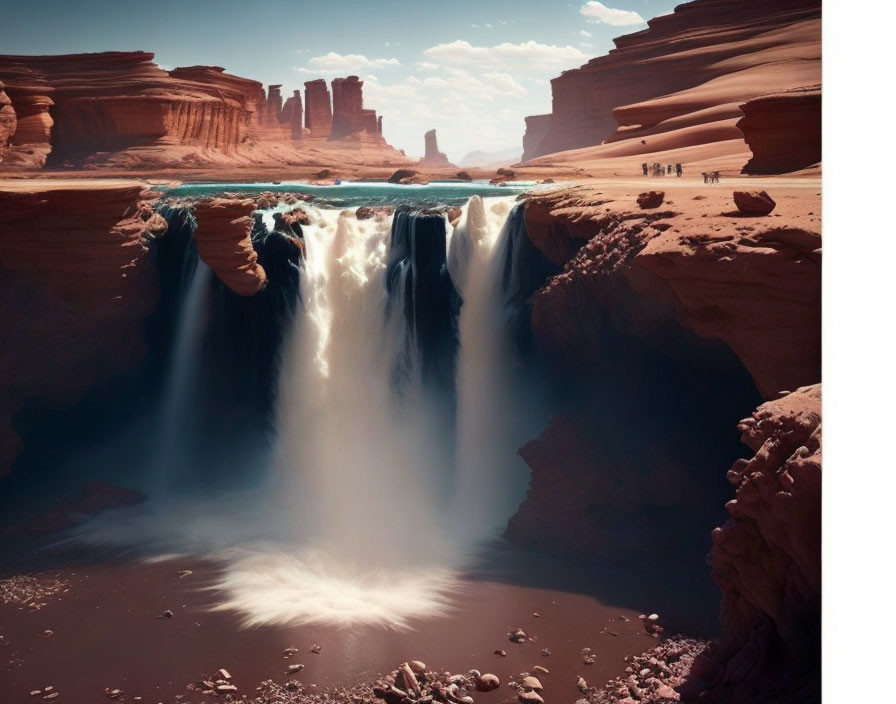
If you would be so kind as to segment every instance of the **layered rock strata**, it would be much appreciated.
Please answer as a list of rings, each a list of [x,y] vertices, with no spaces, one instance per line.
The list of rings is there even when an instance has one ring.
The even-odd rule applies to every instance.
[[[745,116],[736,123],[752,153],[752,157],[744,167],[743,172],[750,174],[774,174],[794,171],[820,163],[822,155],[821,116],[821,86],[805,87],[752,99],[739,106]]]
[[[148,239],[164,232],[167,224],[150,207],[151,196],[139,182],[115,181],[84,185],[26,182],[0,188],[0,327],[3,331],[0,352],[0,477],[8,472],[21,447],[21,440],[12,426],[13,415],[27,402],[55,408],[69,407],[92,388],[133,367],[144,354],[143,323],[158,297],[157,277],[148,254]]]
[[[739,106],[752,97],[820,83],[821,7],[819,0],[761,0],[744,4],[727,0],[697,0],[677,6],[673,13],[650,19],[645,30],[614,39],[616,49],[552,80],[552,113],[527,119],[523,161],[559,151],[596,146],[604,142],[630,140],[632,155],[742,138],[735,124],[742,115]]]
[[[258,256],[252,244],[251,235],[255,219],[251,216],[256,204],[250,199],[211,198],[199,201],[193,208],[197,224],[194,236],[200,257],[231,290],[242,296],[252,296],[263,288],[267,279],[265,270],[258,262]]]
[[[5,83],[0,146],[4,167],[30,170],[44,167],[191,168],[211,164],[328,163],[336,158],[353,163],[405,163],[409,161],[385,142],[376,113],[362,108],[361,83],[355,76],[340,80],[346,87],[345,108],[339,109],[341,131],[332,145],[324,141],[332,135],[332,116],[329,93],[323,80],[308,83],[305,112],[298,91],[284,103],[279,84],[270,86],[267,94],[259,82],[225,73],[223,67],[194,66],[165,71],[152,62],[153,54],[144,52],[108,52],[53,56],[0,56],[0,79]],[[339,140],[356,140],[363,135],[365,149],[351,151],[353,143],[341,148]],[[307,135],[319,139],[315,144],[301,145]]]

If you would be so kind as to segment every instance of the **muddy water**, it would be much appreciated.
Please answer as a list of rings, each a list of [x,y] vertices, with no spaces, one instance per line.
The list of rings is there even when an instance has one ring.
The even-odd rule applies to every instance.
[[[242,628],[235,613],[210,611],[216,596],[206,589],[216,578],[215,564],[183,558],[154,563],[93,560],[52,570],[69,582],[69,592],[48,599],[46,607],[36,611],[0,603],[0,703],[30,701],[29,692],[52,685],[60,694],[55,702],[103,702],[105,687],[125,690],[125,701],[170,702],[190,683],[223,667],[232,673],[241,693],[251,694],[258,683],[269,678],[285,683],[287,663],[300,661],[307,667],[297,678],[321,687],[350,685],[375,678],[408,659],[422,659],[431,668],[463,673],[472,668],[495,673],[503,681],[538,664],[551,670],[543,679],[548,702],[573,702],[578,696],[575,683],[579,674],[592,684],[600,684],[624,670],[623,656],[648,649],[654,641],[642,632],[638,612],[657,610],[691,631],[703,631],[713,622],[711,586],[703,578],[676,574],[673,570],[637,569],[595,565],[584,567],[505,548],[484,558],[482,568],[463,578],[448,616],[415,622],[404,632],[377,627],[343,628],[316,626]],[[510,643],[506,633],[519,626],[536,639],[532,643]],[[513,693],[503,685],[497,692],[476,695],[477,701],[501,701]],[[586,666],[580,652],[589,646],[597,662]],[[300,653],[284,661],[282,651],[293,645]],[[175,614],[171,619],[156,617],[167,608]],[[309,652],[312,644],[322,645],[320,655]],[[195,692],[182,701],[204,700]],[[506,650],[506,658],[493,654],[496,649]],[[540,654],[543,647],[552,651],[548,658]],[[193,570],[182,578],[180,570]]]

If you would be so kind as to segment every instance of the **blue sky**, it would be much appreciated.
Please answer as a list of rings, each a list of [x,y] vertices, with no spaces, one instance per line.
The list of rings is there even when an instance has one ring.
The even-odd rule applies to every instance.
[[[437,128],[441,150],[457,161],[469,151],[521,147],[525,116],[550,111],[550,78],[612,48],[612,37],[646,28],[643,20],[672,11],[676,0],[622,0],[563,2],[540,0],[388,0],[349,2],[340,0],[174,1],[43,0],[39,3],[17,3],[3,10],[0,22],[0,53],[41,54],[138,49],[155,52],[157,63],[167,68],[196,64],[223,65],[229,72],[269,83],[282,83],[286,95],[309,79],[357,74],[365,80],[365,104],[384,115],[384,132],[389,142],[415,156],[422,154],[424,130]]]

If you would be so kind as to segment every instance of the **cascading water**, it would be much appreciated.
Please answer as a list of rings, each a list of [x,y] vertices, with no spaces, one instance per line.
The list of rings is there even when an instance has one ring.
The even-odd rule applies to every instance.
[[[452,232],[444,215],[399,208],[395,215],[359,220],[350,212],[306,207],[311,223],[302,226],[304,251],[294,323],[284,341],[275,410],[274,471],[268,493],[222,503],[205,513],[192,506],[191,538],[210,540],[225,565],[220,582],[221,608],[237,609],[248,624],[305,622],[407,624],[409,619],[441,613],[457,574],[482,541],[493,538],[521,501],[528,476],[515,452],[534,433],[528,422],[532,404],[519,383],[514,320],[527,285],[519,244],[526,236],[520,210],[512,210],[512,198],[474,198],[465,205],[458,225]],[[268,213],[269,228],[277,215]]]
[[[202,339],[207,309],[209,287],[212,274],[210,269],[198,256],[191,239],[184,256],[181,274],[181,287],[184,292],[181,296],[168,372],[161,401],[157,451],[151,479],[156,486],[168,488],[182,475],[183,465],[189,462],[190,443],[195,437],[199,375]]]

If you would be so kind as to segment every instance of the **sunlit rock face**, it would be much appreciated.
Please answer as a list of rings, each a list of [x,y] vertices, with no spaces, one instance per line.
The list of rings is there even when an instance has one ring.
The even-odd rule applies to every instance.
[[[332,134],[333,126],[333,118],[329,91],[325,80],[318,79],[305,83],[305,126],[309,131],[311,137],[320,137],[327,138]]]
[[[260,86],[256,82],[225,74],[220,67],[192,67],[166,72],[152,62],[153,54],[142,52],[108,52],[104,53],[36,57],[0,56],[0,71],[13,104],[22,117],[14,145],[51,149],[52,158],[61,164],[68,160],[80,160],[98,152],[114,151],[156,143],[160,145],[192,145],[229,152],[234,150],[245,135],[251,113],[257,109],[252,100]]]
[[[740,107],[745,115],[737,124],[753,154],[742,172],[750,174],[775,174],[795,171],[819,163],[821,159],[821,86],[810,86],[751,99]]]
[[[2,82],[0,82],[0,164],[8,150],[12,136],[14,135],[17,125],[17,119],[15,111],[8,96],[4,91]]]
[[[569,70],[552,80],[552,109],[546,134],[547,116],[536,116],[527,121],[524,161],[550,153],[622,140],[635,140],[641,153],[742,138],[735,124],[742,115],[739,106],[745,99],[820,82],[821,4],[818,0],[763,0],[739,4],[728,0],[699,0],[677,6],[672,13],[652,18],[645,30],[613,39],[616,47],[604,56],[594,58],[580,68]]]

